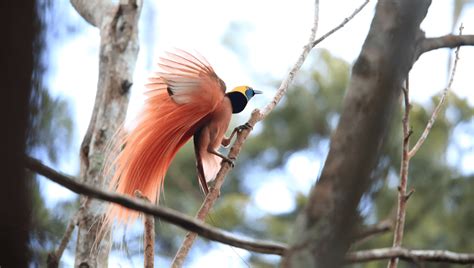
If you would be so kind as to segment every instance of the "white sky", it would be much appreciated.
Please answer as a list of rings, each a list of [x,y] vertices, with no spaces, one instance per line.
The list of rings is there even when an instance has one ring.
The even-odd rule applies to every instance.
[[[243,84],[248,84],[265,91],[265,95],[259,99],[253,100],[246,110],[247,114],[255,107],[261,107],[272,95],[273,87],[258,77],[281,80],[296,59],[308,37],[313,15],[313,1],[252,0],[230,1],[204,0],[199,1],[185,0],[171,0],[153,1],[145,0],[140,27],[141,50],[137,64],[128,118],[133,117],[140,108],[142,88],[151,62],[165,49],[175,47],[195,49],[205,56],[229,88]],[[52,92],[66,97],[73,103],[77,132],[73,152],[74,157],[60,163],[59,169],[70,174],[78,174],[78,161],[77,154],[80,142],[87,128],[94,101],[98,72],[98,51],[100,39],[98,30],[88,25],[69,6],[66,17],[79,28],[79,33],[57,43],[50,43],[49,74],[47,82]],[[270,174],[255,192],[251,204],[262,210],[272,213],[279,213],[292,210],[294,205],[294,194],[298,192],[307,193],[310,186],[316,179],[322,164],[322,156],[312,156],[305,153],[298,153],[290,157],[288,164],[279,174]],[[410,74],[411,96],[414,101],[425,102],[434,94],[442,89],[446,83],[448,50],[439,50],[422,56]],[[352,63],[357,57],[369,27],[376,1],[371,1],[365,10],[338,32],[320,44],[320,48],[326,48],[334,55]],[[318,37],[338,24],[364,1],[335,0],[327,1],[321,0]],[[444,35],[450,32],[452,7],[450,1],[434,1],[422,26],[428,36]],[[474,103],[473,82],[474,48],[464,47],[462,51],[453,91]],[[233,263],[237,267],[246,266],[234,251],[218,246],[195,262],[192,267],[222,267],[222,263]],[[241,36],[233,37],[246,53],[240,57],[222,43],[223,38],[232,22],[246,25],[240,29]],[[71,193],[63,188],[43,180],[42,185],[49,206],[53,206],[57,201],[71,198]],[[472,5],[462,13],[461,20],[465,27],[464,34],[474,33],[474,9]],[[471,149],[471,154],[464,159],[463,168],[474,170],[468,163],[474,161],[472,137],[464,137],[463,144]],[[153,16],[152,26],[144,21],[147,16]],[[57,5],[68,6],[70,2],[63,0]]]

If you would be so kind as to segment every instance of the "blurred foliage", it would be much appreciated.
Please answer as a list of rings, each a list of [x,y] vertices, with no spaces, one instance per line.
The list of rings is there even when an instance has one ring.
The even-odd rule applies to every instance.
[[[27,150],[30,155],[36,155],[55,163],[65,155],[72,138],[73,124],[68,104],[65,100],[59,97],[52,97],[47,89],[37,86],[32,92],[30,104],[31,118],[27,141]],[[46,263],[47,254],[52,250],[56,248],[65,230],[66,225],[71,213],[78,208],[75,201],[59,203],[52,209],[47,209],[38,181],[32,177],[30,186],[32,190],[32,229],[30,233],[30,253],[33,267],[43,267]],[[37,175],[28,172],[28,176],[33,177]]]

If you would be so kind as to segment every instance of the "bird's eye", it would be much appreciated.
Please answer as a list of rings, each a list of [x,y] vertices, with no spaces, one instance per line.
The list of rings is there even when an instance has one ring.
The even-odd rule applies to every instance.
[[[248,88],[245,93],[246,97],[249,99],[253,97],[255,95],[253,89],[249,87]]]

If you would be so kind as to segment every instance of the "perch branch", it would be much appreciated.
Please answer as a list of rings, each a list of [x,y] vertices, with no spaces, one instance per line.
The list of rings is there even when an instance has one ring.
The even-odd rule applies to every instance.
[[[314,24],[311,30],[309,41],[304,47],[302,52],[284,80],[282,82],[271,102],[266,105],[261,112],[259,109],[255,109],[247,123],[249,125],[253,127],[258,122],[262,120],[274,109],[286,92],[294,77],[302,65],[313,47],[328,37],[337,30],[332,30],[319,39],[317,43],[314,41],[318,25],[319,0],[315,0],[315,15]],[[216,177],[214,186],[206,197],[200,209],[197,214],[196,218],[203,220],[206,216],[220,193],[220,188],[222,185],[225,177],[231,169],[231,167],[227,162],[223,162],[221,168]],[[181,267],[186,256],[196,237],[196,234],[188,233],[185,238],[172,263],[172,267]],[[238,133],[235,141],[230,150],[228,157],[232,159],[236,159],[240,152],[242,146],[253,128],[247,128]],[[366,0],[350,17],[346,18],[342,24],[338,29],[342,27],[358,13],[367,4],[368,0]]]
[[[422,134],[414,146],[409,153],[409,158],[411,158],[415,155],[426,139],[431,130],[445,100],[447,96],[447,94],[450,90],[453,82],[456,71],[459,58],[459,54],[460,46],[457,46],[455,53],[455,58],[452,70],[451,71],[450,78],[448,84],[443,91],[440,100],[432,114],[430,119],[427,124]],[[463,28],[461,24],[460,31],[460,36],[462,36],[462,30]]]
[[[26,168],[39,174],[51,180],[76,193],[98,199],[110,202],[141,212],[158,217],[164,221],[171,223],[186,230],[194,232],[208,239],[251,251],[260,253],[282,255],[286,248],[285,244],[269,241],[258,240],[236,236],[225,231],[210,226],[204,223],[186,215],[171,209],[152,205],[152,204],[139,200],[134,199],[115,193],[98,189],[79,183],[80,179],[71,177],[58,172],[35,159],[27,156],[25,159]]]

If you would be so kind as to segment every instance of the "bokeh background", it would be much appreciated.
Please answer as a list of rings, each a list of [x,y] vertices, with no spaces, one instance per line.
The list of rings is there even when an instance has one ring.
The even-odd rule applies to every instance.
[[[304,206],[311,186],[316,182],[328,150],[329,138],[337,123],[343,95],[350,75],[351,65],[357,57],[370,25],[376,1],[372,1],[354,20],[313,50],[286,96],[273,113],[257,127],[244,147],[234,169],[226,180],[221,196],[208,219],[208,223],[233,232],[257,238],[286,242],[298,211]],[[297,57],[308,38],[313,16],[313,1],[257,1],[169,0],[155,1],[145,0],[139,25],[140,49],[127,119],[130,123],[137,115],[143,101],[143,86],[160,53],[174,47],[197,50],[206,57],[229,88],[246,84],[263,91],[265,95],[254,98],[243,114],[234,117],[231,127],[244,123],[252,110],[267,103]],[[428,248],[470,252],[474,251],[474,79],[474,48],[463,47],[456,77],[446,104],[426,142],[411,163],[409,173],[409,187],[417,190],[409,202],[404,244],[411,248]],[[42,56],[43,78],[35,99],[33,129],[28,142],[30,153],[59,170],[76,176],[79,172],[79,147],[88,125],[93,106],[98,76],[99,30],[86,23],[66,0],[44,1],[40,7],[46,27],[46,49]],[[34,188],[34,231],[30,248],[34,257],[32,266],[44,266],[47,252],[56,247],[70,218],[78,207],[78,196],[38,175]],[[444,49],[427,53],[421,57],[410,74],[411,95],[413,103],[411,118],[414,141],[421,134],[447,82],[452,59],[451,50]],[[365,224],[373,224],[391,217],[395,210],[401,147],[401,113],[394,117],[390,137],[375,173],[379,180],[359,205]],[[179,153],[168,173],[161,204],[194,216],[203,199],[196,177],[192,144],[188,144]],[[199,239],[193,248],[185,267],[274,267],[280,257],[252,253],[205,240]],[[434,1],[422,26],[428,37],[457,32],[460,22],[464,24],[466,34],[474,34],[474,1],[454,0],[450,1]],[[143,265],[141,226],[137,225],[126,232],[116,231],[114,249],[110,258],[110,267],[135,267]],[[185,231],[158,220],[156,227],[157,238],[156,267],[168,266],[184,236]],[[321,1],[318,37],[338,24],[358,6],[360,1]],[[391,245],[392,236],[390,232],[358,244],[355,248],[387,247]],[[73,265],[75,244],[74,237],[62,259],[62,266],[69,267]],[[359,267],[384,267],[387,262],[373,262]]]

